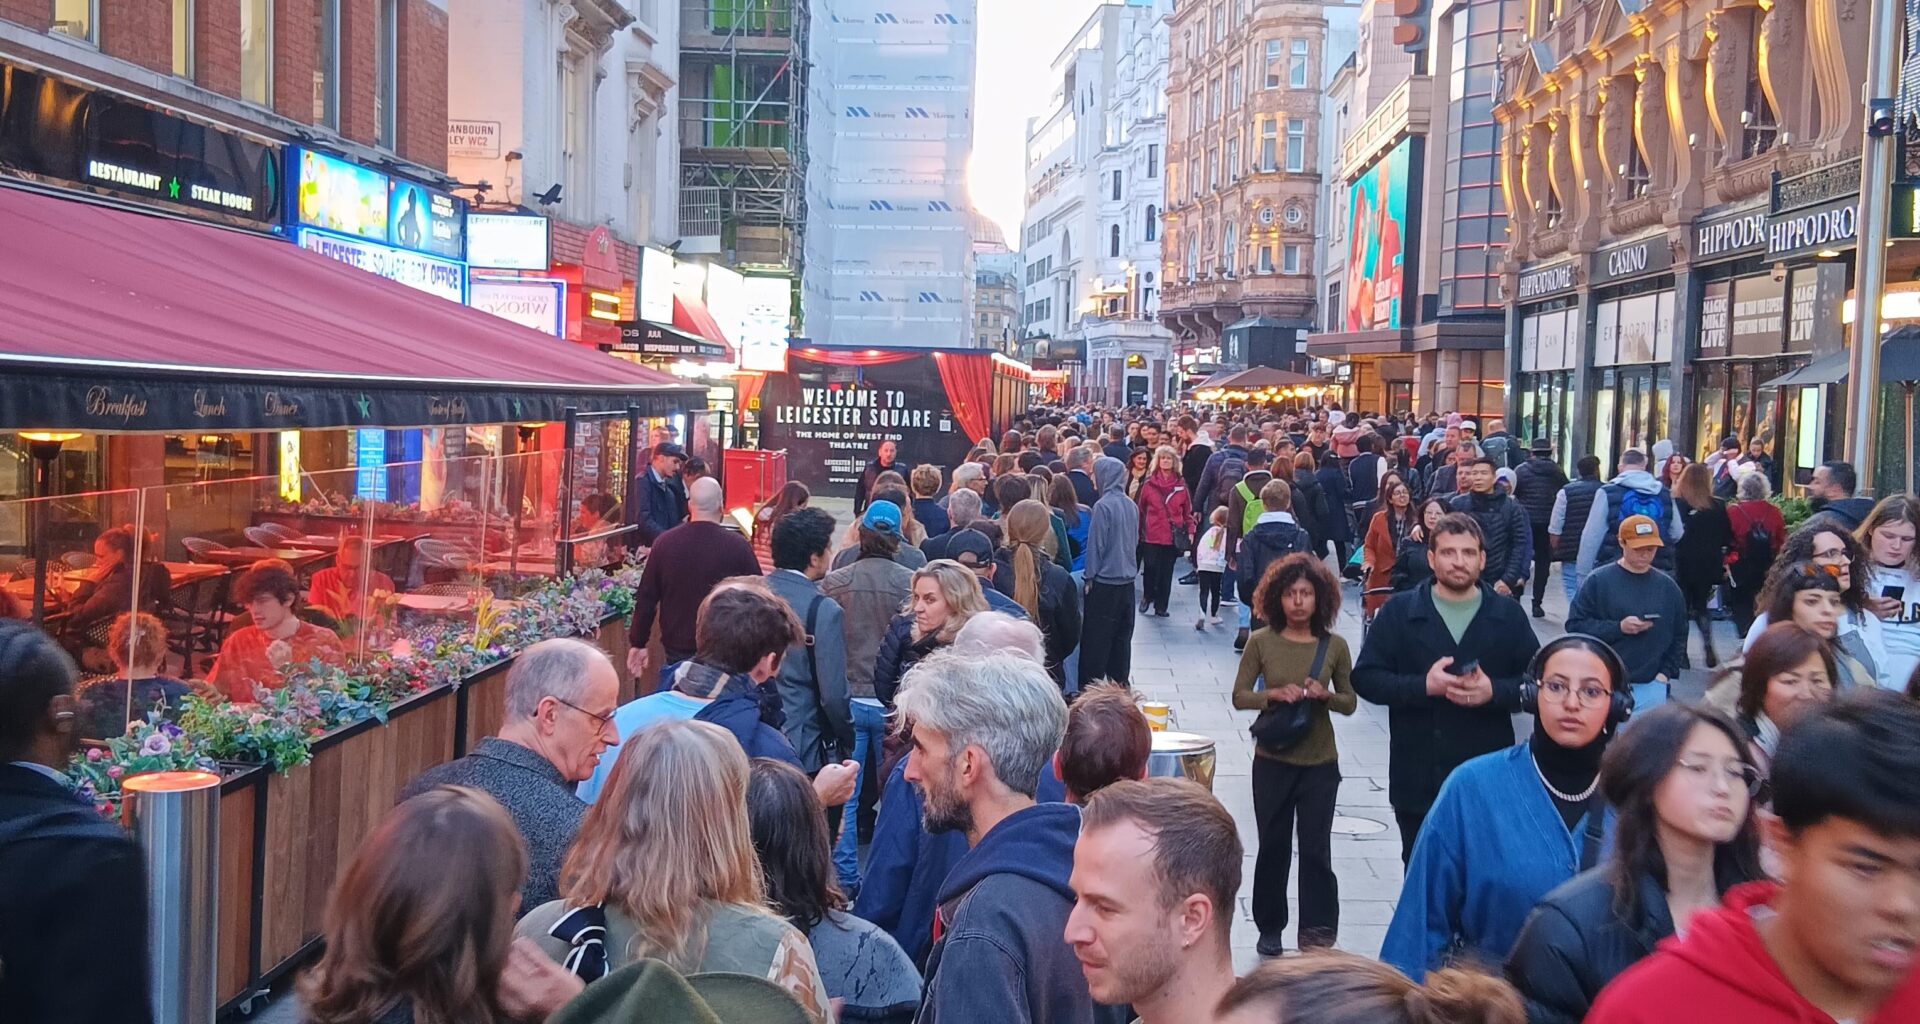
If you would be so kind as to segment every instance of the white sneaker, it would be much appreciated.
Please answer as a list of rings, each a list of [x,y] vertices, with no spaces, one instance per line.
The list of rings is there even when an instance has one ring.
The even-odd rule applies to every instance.
[[[1217,615],[1208,617],[1209,624],[1217,626],[1222,624],[1223,621],[1221,617]]]

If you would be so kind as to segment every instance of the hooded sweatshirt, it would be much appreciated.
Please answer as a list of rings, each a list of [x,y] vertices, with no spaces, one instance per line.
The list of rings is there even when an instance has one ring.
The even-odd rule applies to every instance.
[[[1638,469],[1621,472],[1599,490],[1594,497],[1587,520],[1580,535],[1577,564],[1582,577],[1591,572],[1596,564],[1619,558],[1617,536],[1618,522],[1611,521],[1616,502],[1607,492],[1617,487],[1635,491],[1645,495],[1656,495],[1666,491],[1665,485],[1647,471]],[[1660,526],[1665,546],[1654,563],[1664,571],[1672,572],[1672,546],[1680,539],[1684,530],[1677,501],[1667,492],[1665,499],[1670,521]]]
[[[1033,804],[998,823],[953,868],[939,892],[936,926],[939,936],[928,963],[926,996],[916,1023],[956,1022],[1046,1022],[1050,1024],[1123,1024],[1132,1016],[1126,1008],[1095,1005],[1076,956],[1062,936],[1075,899],[1068,884],[1080,822],[1080,810],[1071,804]]]
[[[1103,456],[1095,460],[1094,475],[1099,498],[1093,507],[1085,560],[1085,577],[1088,583],[1131,584],[1139,574],[1136,549],[1140,538],[1139,515],[1136,503],[1128,498],[1125,489],[1128,467],[1119,460]]]
[[[1766,948],[1755,925],[1755,913],[1764,915],[1780,889],[1774,882],[1754,882],[1729,890],[1720,908],[1694,914],[1684,938],[1667,938],[1651,955],[1623,973],[1603,991],[1586,1019],[1587,1024],[1648,1024],[1683,1019],[1692,1024],[1831,1024],[1832,1019],[1801,996],[1791,985]],[[1870,1015],[1857,1019],[1856,1024],[1890,1024],[1920,1020],[1920,970],[1912,970],[1898,988]]]

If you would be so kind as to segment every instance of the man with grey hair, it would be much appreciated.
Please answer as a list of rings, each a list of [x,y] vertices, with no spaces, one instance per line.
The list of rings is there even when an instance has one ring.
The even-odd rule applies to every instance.
[[[950,546],[955,535],[964,530],[972,529],[978,532],[977,525],[984,520],[982,499],[978,493],[963,488],[949,495],[947,509],[950,527],[947,532],[935,537],[928,537],[919,547],[928,562],[951,557]]]
[[[940,499],[938,504],[948,511],[951,520],[954,500],[963,494],[970,493],[974,495],[977,501],[987,488],[987,468],[979,463],[968,461],[957,466],[953,469],[949,492]]]
[[[1042,664],[1023,655],[939,653],[910,670],[895,701],[903,723],[913,732],[904,776],[924,792],[926,827],[964,832],[970,847],[938,890],[932,952],[927,962],[925,995],[916,1021],[1045,1021],[1051,1024],[1118,1024],[1128,1019],[1126,1008],[1095,1005],[1075,955],[1061,939],[1075,899],[1069,881],[1080,818],[1073,805],[1035,802],[1042,772],[1059,746],[1066,727],[1066,704]]]
[[[1099,449],[1091,445],[1082,445],[1071,448],[1067,453],[1064,460],[1069,480],[1073,486],[1078,503],[1090,507],[1097,501],[1098,495],[1091,472],[1094,459],[1100,454]]]
[[[432,768],[412,780],[401,793],[402,801],[441,785],[467,786],[484,791],[503,804],[527,846],[529,871],[521,890],[521,914],[558,897],[559,868],[578,831],[587,807],[575,794],[574,785],[592,776],[605,750],[620,740],[611,720],[618,703],[619,678],[609,657],[597,647],[577,638],[543,640],[521,652],[508,672],[505,688],[505,719],[496,736],[482,739],[467,756]]]
[[[1023,655],[1044,666],[1045,662],[1044,638],[1040,630],[1032,622],[1001,611],[989,611],[973,615],[955,636],[951,649],[957,654],[977,656],[1005,652]]]

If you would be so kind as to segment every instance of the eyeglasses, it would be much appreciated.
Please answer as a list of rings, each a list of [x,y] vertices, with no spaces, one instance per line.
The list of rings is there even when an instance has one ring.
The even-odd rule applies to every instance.
[[[1730,787],[1742,789],[1751,795],[1757,792],[1763,780],[1759,769],[1751,764],[1739,761],[1728,761],[1717,765],[1709,761],[1695,761],[1683,759],[1676,761],[1675,767],[1697,782],[1704,783],[1710,780],[1716,768],[1722,773],[1726,782]]]
[[[1849,554],[1846,548],[1842,546],[1824,551],[1814,551],[1809,558],[1814,562],[1827,567],[1834,567],[1847,564],[1849,560]]]
[[[1541,684],[1540,689],[1542,693],[1556,703],[1567,704],[1569,696],[1577,697],[1578,707],[1593,707],[1605,703],[1610,699],[1611,691],[1594,684],[1590,684],[1576,688],[1560,680],[1550,680]]]
[[[554,700],[584,715],[593,720],[602,728],[611,727],[614,717],[614,712],[603,715],[596,714],[555,695]]]

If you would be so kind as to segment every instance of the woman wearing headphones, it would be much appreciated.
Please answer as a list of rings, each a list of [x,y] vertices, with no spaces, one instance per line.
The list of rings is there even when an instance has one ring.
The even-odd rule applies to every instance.
[[[1601,794],[1616,815],[1613,849],[1603,866],[1582,874],[1549,893],[1528,918],[1506,965],[1507,977],[1526,999],[1529,1024],[1575,1024],[1585,1018],[1600,990],[1665,939],[1685,929],[1694,912],[1715,908],[1729,887],[1762,878],[1753,813],[1761,780],[1742,729],[1717,710],[1670,702],[1643,713],[1607,753],[1601,764]]]
[[[1524,743],[1467,761],[1448,778],[1419,833],[1397,907],[1384,941],[1380,958],[1415,979],[1455,961],[1496,965],[1504,960],[1530,910],[1548,892],[1599,861],[1607,815],[1604,799],[1597,798],[1601,759],[1612,736],[1632,712],[1632,697],[1621,658],[1603,642],[1585,634],[1568,634],[1539,649],[1521,692],[1522,709],[1536,715],[1533,735]]]

